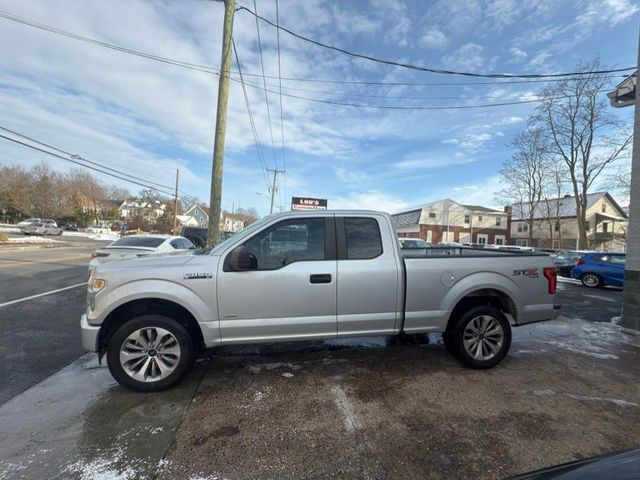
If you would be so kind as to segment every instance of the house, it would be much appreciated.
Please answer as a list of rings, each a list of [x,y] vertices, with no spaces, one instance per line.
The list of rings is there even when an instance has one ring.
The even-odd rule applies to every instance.
[[[141,218],[149,222],[154,222],[164,214],[167,207],[167,204],[157,200],[141,198],[142,199],[136,199],[126,200],[119,206],[120,217],[125,220],[133,218]]]
[[[195,221],[195,226],[205,228],[208,226],[209,216],[209,208],[198,204],[195,204],[185,211],[183,215],[185,217],[192,217]]]
[[[481,206],[461,204],[451,199],[445,199],[426,204],[416,208],[396,213],[392,217],[400,237],[420,238],[430,243],[437,244],[441,242],[448,242],[494,244],[500,245],[507,244],[509,239],[508,216],[505,212]]]
[[[182,225],[195,226],[206,228],[208,227],[209,217],[209,208],[201,205],[195,204],[184,212],[184,214],[178,217]],[[232,216],[221,213],[219,228],[224,232],[229,232],[236,233],[244,228],[244,223],[243,221]]]
[[[515,245],[545,248],[564,248],[573,249],[577,248],[579,235],[577,219],[575,198],[569,194],[561,198],[542,200],[534,210],[533,221],[530,227],[529,221],[530,203],[515,204],[511,206],[511,243]],[[595,192],[587,195],[587,206],[586,210],[588,249],[612,251],[624,251],[626,246],[626,235],[628,224],[628,214],[618,204],[608,192]],[[532,242],[529,246],[529,231],[531,227],[532,233]]]

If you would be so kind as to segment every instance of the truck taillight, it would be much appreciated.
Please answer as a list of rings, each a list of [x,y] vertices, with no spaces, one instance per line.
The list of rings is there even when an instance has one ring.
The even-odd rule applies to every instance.
[[[543,269],[543,273],[545,277],[548,281],[548,294],[555,294],[557,285],[557,272],[555,267],[547,267]]]

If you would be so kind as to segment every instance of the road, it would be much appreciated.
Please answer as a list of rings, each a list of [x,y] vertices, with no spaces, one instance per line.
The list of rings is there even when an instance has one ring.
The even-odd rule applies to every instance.
[[[0,350],[0,376],[3,380],[0,384],[0,404],[42,380],[71,362],[83,353],[79,333],[79,319],[85,307],[86,291],[83,286],[87,279],[87,266],[91,252],[105,242],[98,243],[94,241],[85,246],[64,248],[49,248],[34,250],[0,251]],[[61,289],[72,286],[72,288],[26,300],[25,298]]]

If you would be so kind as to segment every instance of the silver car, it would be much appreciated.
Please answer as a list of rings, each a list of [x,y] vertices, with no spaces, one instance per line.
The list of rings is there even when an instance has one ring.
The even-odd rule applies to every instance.
[[[22,233],[26,235],[52,235],[61,236],[63,233],[63,228],[57,226],[56,222],[50,221],[52,222],[46,222],[32,223],[28,225],[20,227]]]

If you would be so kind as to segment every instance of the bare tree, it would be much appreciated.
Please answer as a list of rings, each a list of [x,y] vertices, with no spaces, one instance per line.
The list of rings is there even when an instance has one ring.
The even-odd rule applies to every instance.
[[[562,165],[557,162],[550,162],[548,166],[547,176],[543,190],[543,212],[549,231],[549,244],[550,248],[554,248],[554,232],[557,232],[558,247],[562,249],[562,231],[561,216],[562,198],[566,187],[565,174],[565,170]]]
[[[593,73],[561,81],[543,91],[543,100],[538,107],[537,122],[546,131],[551,143],[551,152],[565,161],[575,200],[579,234],[578,239],[578,248],[587,248],[586,210],[587,206],[587,195],[594,182],[607,166],[625,154],[631,142],[631,135],[625,131],[625,126],[613,115],[604,98],[603,90],[608,80],[605,75]],[[603,69],[597,59],[589,64],[578,65],[576,71],[590,72]]]
[[[628,198],[630,194],[631,182],[631,164],[627,164],[618,167],[615,171],[606,175],[603,185],[610,192],[618,194],[626,198]]]
[[[535,224],[534,220],[539,213],[539,206],[542,199],[547,179],[549,164],[548,147],[544,133],[542,129],[530,124],[526,130],[517,134],[509,145],[513,149],[512,157],[504,162],[500,173],[505,187],[498,193],[500,197],[514,202],[513,213],[524,219],[528,226],[528,245],[532,245]]]

